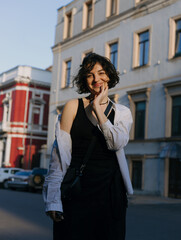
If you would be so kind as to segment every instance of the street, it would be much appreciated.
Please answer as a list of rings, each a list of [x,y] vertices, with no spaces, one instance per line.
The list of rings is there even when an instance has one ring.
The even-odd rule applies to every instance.
[[[20,191],[15,191],[0,189],[0,240],[52,240],[52,221],[44,214],[44,206],[41,193],[32,193]],[[127,235],[126,240],[180,240],[180,225],[181,207],[181,203],[163,203],[143,204],[135,203],[137,204],[130,203],[129,205],[127,217]]]

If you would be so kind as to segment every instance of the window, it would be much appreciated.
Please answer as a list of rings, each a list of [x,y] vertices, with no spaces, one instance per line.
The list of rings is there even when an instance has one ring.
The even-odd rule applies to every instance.
[[[72,27],[72,14],[71,12],[68,16],[67,14],[67,38],[71,37]]]
[[[149,49],[149,31],[145,31],[147,32],[140,33],[139,36],[139,66],[142,66],[147,64],[148,63]]]
[[[35,130],[42,131],[44,107],[46,103],[42,98],[42,94],[39,94],[39,97],[37,97],[38,95],[34,92],[33,91],[32,98],[33,99],[30,99],[29,117],[28,120],[28,130],[33,131],[31,130]]]
[[[33,127],[35,125],[39,125],[40,119],[40,106],[36,105],[33,107],[32,114],[32,121]]]
[[[150,62],[149,51],[150,53],[150,30],[147,29],[147,30],[135,33],[134,34],[134,39],[133,56],[133,68],[137,67],[141,67],[149,64]]]
[[[106,17],[110,17],[115,15],[118,14],[119,5],[118,7],[119,1],[117,0],[107,0],[106,16]]]
[[[64,39],[72,37],[72,12],[69,12],[69,13],[65,15],[64,26]]]
[[[145,89],[141,89],[130,91],[128,92],[128,96],[130,104],[130,108],[132,113],[133,119],[133,124],[130,133],[130,139],[143,139],[147,138],[148,120],[148,108],[150,93],[151,89],[149,88],[143,88]]]
[[[6,97],[4,98],[2,102],[3,104],[3,125],[6,126],[7,126],[8,122],[10,122],[10,117],[11,111],[10,106],[11,108],[11,100],[12,102],[11,97],[11,93],[6,93]]]
[[[93,16],[94,8],[93,1],[89,1],[84,3],[83,12],[83,17],[82,26],[83,30],[88,29],[86,28],[91,28],[93,25]]]
[[[174,83],[173,79],[170,79],[170,82],[165,84],[164,85],[166,97],[166,107],[165,126],[165,136],[168,137],[172,137],[181,136],[181,81],[175,81]]]
[[[88,3],[87,4],[87,28],[91,27],[92,25],[92,1]]]
[[[118,51],[118,43],[117,42],[109,45],[110,47],[110,59],[113,64],[117,70],[117,65]]]
[[[170,18],[169,23],[170,27],[169,44],[169,50],[168,59],[172,59],[174,58],[181,57],[181,16],[176,16],[178,17]]]
[[[111,16],[116,14],[117,10],[117,0],[111,0],[111,7],[110,14]]]
[[[70,79],[71,75],[71,60],[70,60],[66,62],[65,77],[65,87],[69,87],[70,85],[70,81],[71,83]]]
[[[172,99],[172,136],[181,136],[181,96],[174,96]]]
[[[181,56],[181,19],[180,19],[176,21],[176,32],[175,47],[175,57],[177,56]]]
[[[142,188],[142,161],[133,160],[132,163],[132,180],[133,188],[139,190],[143,189]]]
[[[145,131],[145,115],[146,105],[145,101],[140,101],[142,102],[136,102],[135,105],[136,105],[135,108],[135,139],[144,139]]]

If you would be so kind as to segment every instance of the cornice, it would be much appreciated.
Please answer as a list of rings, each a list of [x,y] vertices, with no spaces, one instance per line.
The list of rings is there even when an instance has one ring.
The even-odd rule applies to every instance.
[[[5,82],[0,83],[0,89],[11,88],[9,87],[15,86],[19,83],[26,84],[27,86],[30,85],[42,86],[47,87],[49,88],[51,84],[52,83],[37,81],[39,80],[32,80],[28,77],[18,76],[18,77],[11,79]]]
[[[98,24],[91,28],[81,32],[78,34],[68,39],[62,41],[58,43],[52,47],[52,51],[55,53],[62,51],[60,50],[65,50],[79,43],[102,33],[109,30],[114,28],[119,25],[121,21],[124,21],[130,18],[137,18],[151,13],[161,9],[161,8],[166,7],[178,1],[179,0],[159,0],[155,1],[150,0],[137,4],[135,6],[125,11],[124,12],[112,17],[110,17]]]

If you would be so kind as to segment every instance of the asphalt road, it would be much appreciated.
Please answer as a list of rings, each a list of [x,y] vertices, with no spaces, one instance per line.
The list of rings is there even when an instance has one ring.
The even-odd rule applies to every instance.
[[[0,189],[0,240],[51,240],[51,233],[52,223],[50,219],[45,215],[44,210],[44,206],[42,196],[40,193],[32,193],[20,191],[16,191]]]
[[[41,193],[33,193],[0,189],[0,240],[52,240],[52,222],[44,213],[44,206]],[[128,209],[127,220],[127,235],[126,240],[180,240],[180,234],[181,230],[180,226],[181,212],[181,204],[175,203],[161,203],[155,204],[130,204]]]

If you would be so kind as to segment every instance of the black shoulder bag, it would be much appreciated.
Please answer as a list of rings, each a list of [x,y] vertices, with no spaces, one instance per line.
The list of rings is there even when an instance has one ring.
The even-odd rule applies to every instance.
[[[64,200],[70,200],[80,195],[82,189],[81,188],[81,178],[83,174],[83,172],[89,159],[91,155],[96,142],[96,137],[93,137],[86,153],[83,160],[82,165],[78,169],[75,167],[70,167],[68,168],[63,180],[61,184],[61,199]],[[107,116],[112,106],[112,102],[110,100],[109,103],[104,113]]]

